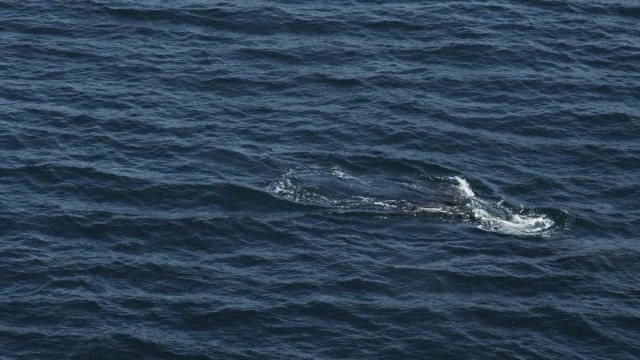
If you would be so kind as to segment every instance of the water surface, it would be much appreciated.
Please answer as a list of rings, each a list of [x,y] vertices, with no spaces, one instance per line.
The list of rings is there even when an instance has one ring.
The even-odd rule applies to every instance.
[[[640,177],[640,5],[634,1],[323,1],[44,1],[0,1],[0,359],[38,359],[403,358],[634,359],[640,354]]]

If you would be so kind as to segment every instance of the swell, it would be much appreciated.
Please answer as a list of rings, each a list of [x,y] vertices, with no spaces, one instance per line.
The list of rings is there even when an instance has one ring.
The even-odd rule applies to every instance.
[[[0,169],[0,176],[18,185],[13,185],[15,205],[19,208],[23,206],[48,207],[55,203],[54,207],[63,212],[106,210],[134,214],[141,211],[158,212],[165,212],[167,217],[178,211],[199,212],[258,212],[266,210],[284,210],[296,207],[291,204],[280,200],[249,184],[243,185],[225,182],[181,182],[177,181],[165,182],[149,178],[142,174],[106,171],[92,166],[82,166],[51,164],[41,164]],[[27,190],[41,194],[39,198],[33,199],[19,194]]]
[[[312,18],[297,18],[281,8],[267,6],[254,9],[235,10],[231,8],[187,9],[180,11],[173,9],[152,9],[103,7],[104,12],[115,18],[143,23],[153,22],[155,25],[164,23],[195,26],[212,30],[219,30],[256,35],[271,35],[280,32],[287,32],[313,34],[330,34],[338,32],[345,26],[342,22],[329,19],[316,20]]]

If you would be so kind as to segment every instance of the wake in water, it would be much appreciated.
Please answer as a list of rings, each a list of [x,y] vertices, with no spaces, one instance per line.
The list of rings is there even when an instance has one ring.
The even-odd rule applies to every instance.
[[[475,223],[481,230],[512,235],[524,235],[549,236],[555,227],[555,222],[545,214],[541,214],[529,209],[514,209],[505,204],[503,200],[497,201],[485,199],[477,196],[467,181],[459,176],[445,177],[440,176],[426,177],[418,182],[405,179],[389,179],[382,175],[354,176],[337,167],[327,169],[318,167],[299,167],[289,171],[267,186],[267,190],[279,197],[296,203],[326,208],[331,211],[344,213],[349,212],[367,213],[383,215],[398,215],[427,213],[459,218]]]
[[[479,222],[478,228],[485,230],[499,233],[515,235],[537,235],[548,236],[551,230],[555,225],[554,221],[544,214],[538,214],[525,209],[521,209],[516,211],[504,205],[504,201],[493,202],[477,197],[466,180],[456,176],[451,178],[457,182],[457,186],[466,201],[465,207],[470,210],[472,219]]]

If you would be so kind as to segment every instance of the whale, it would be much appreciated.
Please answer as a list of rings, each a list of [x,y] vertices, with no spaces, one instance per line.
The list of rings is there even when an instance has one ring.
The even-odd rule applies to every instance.
[[[315,167],[299,167],[288,171],[279,178],[269,182],[266,189],[275,196],[288,201],[337,214],[352,214],[380,216],[431,215],[460,219],[473,225],[482,230],[512,235],[537,235],[546,236],[554,230],[555,222],[545,214],[523,208],[515,209],[502,200],[486,199],[476,195],[469,182],[461,176],[434,176],[417,179],[391,178],[377,176],[356,176],[336,167],[329,168]]]

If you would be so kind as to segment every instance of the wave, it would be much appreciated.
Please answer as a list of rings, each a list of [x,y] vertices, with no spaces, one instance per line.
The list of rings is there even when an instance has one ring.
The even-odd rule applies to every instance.
[[[467,180],[459,176],[426,176],[420,180],[401,178],[386,178],[384,174],[351,174],[338,166],[328,167],[309,166],[293,168],[267,185],[267,191],[282,199],[298,204],[324,208],[332,212],[385,215],[406,215],[433,214],[451,218],[460,218],[485,231],[516,236],[537,236],[548,237],[559,227],[550,215],[525,207],[515,208],[509,205],[502,199],[495,200],[478,196]]]

